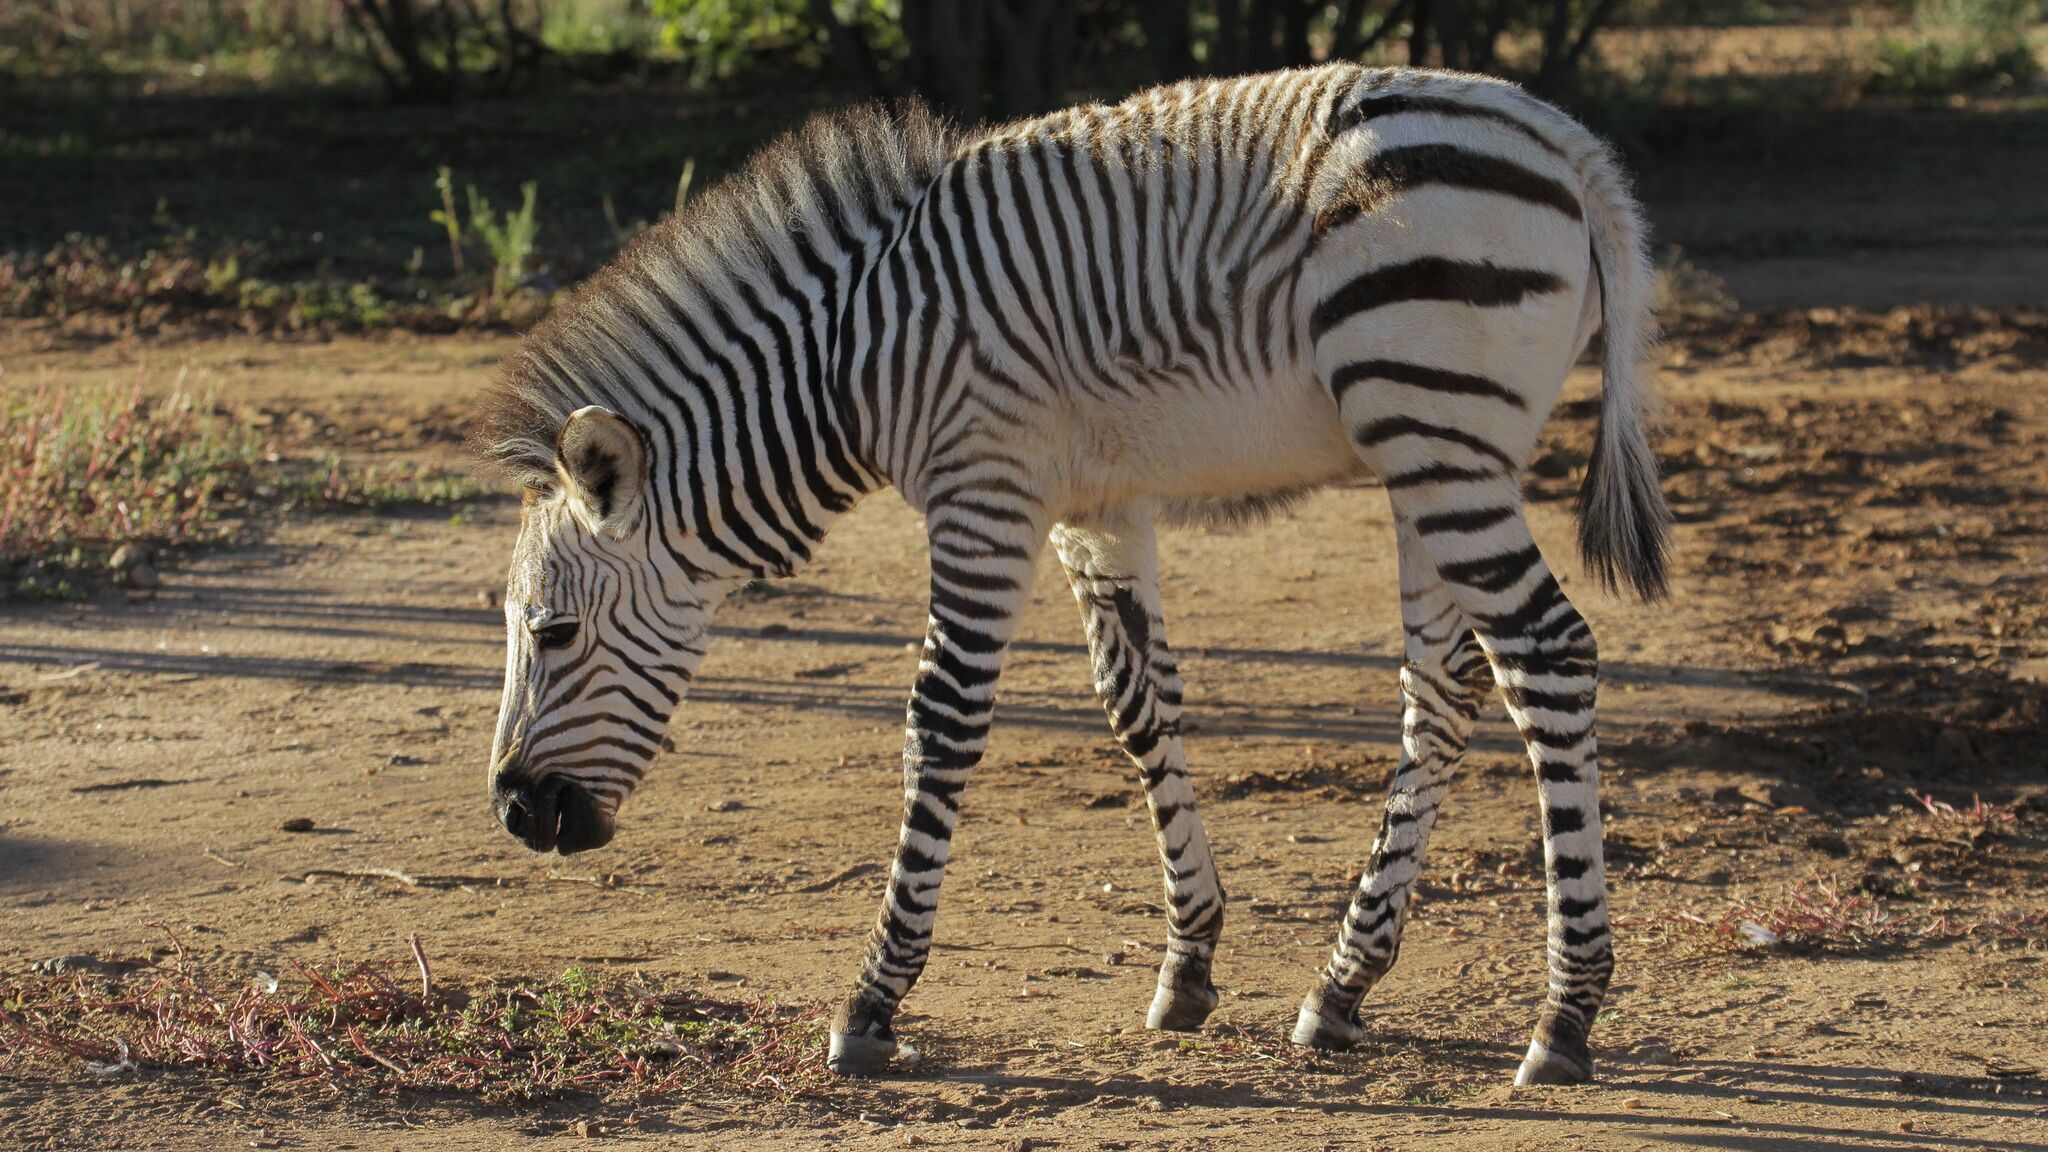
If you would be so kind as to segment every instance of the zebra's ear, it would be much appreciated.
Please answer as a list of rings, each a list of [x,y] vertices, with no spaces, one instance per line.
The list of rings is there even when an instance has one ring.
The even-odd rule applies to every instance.
[[[595,529],[619,537],[634,520],[648,479],[646,450],[639,431],[617,413],[593,404],[571,413],[556,439],[556,467],[567,493]]]

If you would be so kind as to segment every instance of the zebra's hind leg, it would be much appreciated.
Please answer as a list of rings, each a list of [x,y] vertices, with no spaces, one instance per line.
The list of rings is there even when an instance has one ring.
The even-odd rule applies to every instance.
[[[1597,652],[1592,630],[1564,594],[1531,536],[1521,510],[1518,486],[1510,475],[1483,479],[1469,471],[1447,480],[1443,472],[1391,471],[1381,473],[1393,496],[1397,518],[1413,527],[1453,600],[1471,621],[1534,766],[1541,810],[1548,900],[1548,992],[1529,1050],[1516,1076],[1517,1084],[1581,1083],[1593,1074],[1587,1033],[1603,1002],[1613,966],[1602,849],[1595,719]]]
[[[901,1001],[923,971],[931,947],[939,890],[968,773],[985,752],[1002,658],[1028,594],[1047,526],[1036,505],[1023,503],[1016,485],[1005,480],[984,488],[966,488],[933,495],[926,511],[931,557],[931,602],[927,635],[908,708],[899,842],[881,910],[871,934],[854,990],[834,1016],[827,1067],[840,1075],[882,1072],[897,1049],[892,1020]]]
[[[1395,962],[1412,893],[1442,797],[1450,784],[1491,681],[1486,658],[1467,620],[1445,588],[1410,526],[1401,526],[1400,564],[1405,660],[1400,679],[1403,702],[1402,752],[1368,864],[1341,926],[1338,942],[1318,987],[1303,1001],[1292,1038],[1297,1045],[1323,1049],[1349,1048],[1364,1038],[1358,1011],[1362,999]]]
[[[1156,541],[1152,520],[1134,511],[1099,525],[1058,527],[1052,536],[1084,618],[1098,693],[1118,742],[1140,770],[1157,837],[1169,914],[1169,941],[1146,1024],[1153,1029],[1194,1030],[1203,1023],[1219,1001],[1211,980],[1212,957],[1223,927],[1224,900],[1187,771],[1179,729],[1183,684],[1166,642],[1157,585]]]

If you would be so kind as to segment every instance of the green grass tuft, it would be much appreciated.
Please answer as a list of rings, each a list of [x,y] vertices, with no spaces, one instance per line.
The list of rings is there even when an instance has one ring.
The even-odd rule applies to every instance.
[[[0,400],[5,417],[0,437],[0,564],[9,567],[110,548],[125,540],[147,540],[174,547],[218,538],[221,509],[258,463],[258,443],[251,430],[217,414],[209,403],[183,391],[155,399],[134,391],[44,389]]]
[[[2040,15],[2038,0],[1917,0],[1913,12],[1913,33],[1908,37],[1887,36],[1878,43],[1866,91],[1927,99],[2016,90],[2032,82],[2042,71],[2028,40],[2029,29]]]
[[[0,598],[67,598],[92,592],[110,554],[124,543],[144,544],[151,553],[225,542],[259,513],[354,509],[376,512],[419,506],[456,508],[489,490],[469,476],[413,462],[356,462],[333,454],[317,460],[290,459],[265,451],[260,433],[206,397],[181,390],[158,396],[131,389],[44,387],[32,392],[0,394]]]

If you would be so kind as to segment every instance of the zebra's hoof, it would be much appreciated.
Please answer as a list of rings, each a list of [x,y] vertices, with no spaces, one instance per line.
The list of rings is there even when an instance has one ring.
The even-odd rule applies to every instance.
[[[1213,988],[1193,989],[1162,986],[1158,987],[1147,1016],[1147,1027],[1155,1030],[1194,1031],[1200,1028],[1219,1002],[1219,995]]]
[[[866,1034],[844,1034],[835,1032],[830,1036],[827,1066],[833,1074],[845,1076],[875,1076],[886,1072],[898,1046],[894,1039]]]
[[[1593,1071],[1590,1055],[1583,1053],[1575,1057],[1548,1047],[1538,1041],[1533,1041],[1513,1081],[1517,1086],[1578,1084],[1588,1082],[1592,1077]]]
[[[1323,1051],[1344,1051],[1355,1047],[1364,1039],[1365,1029],[1359,1021],[1347,1018],[1339,1019],[1328,1016],[1314,1003],[1303,1005],[1298,1014],[1296,1025],[1291,1036],[1292,1043],[1298,1046]]]

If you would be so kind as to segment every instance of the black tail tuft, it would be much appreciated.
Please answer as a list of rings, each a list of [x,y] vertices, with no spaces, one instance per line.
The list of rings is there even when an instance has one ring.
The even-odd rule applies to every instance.
[[[1595,444],[1577,500],[1579,550],[1585,567],[1608,592],[1617,593],[1624,584],[1646,603],[1661,600],[1668,594],[1667,558],[1671,518],[1658,483],[1658,468],[1640,432],[1610,434],[1609,413],[1603,410]]]

